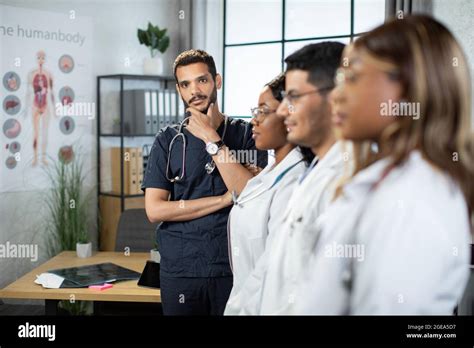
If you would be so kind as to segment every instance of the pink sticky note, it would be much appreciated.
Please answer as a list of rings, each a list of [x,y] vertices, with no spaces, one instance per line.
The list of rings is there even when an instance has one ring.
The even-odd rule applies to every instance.
[[[113,287],[113,284],[105,283],[107,284],[99,285],[93,285],[89,286],[89,289],[102,291]]]

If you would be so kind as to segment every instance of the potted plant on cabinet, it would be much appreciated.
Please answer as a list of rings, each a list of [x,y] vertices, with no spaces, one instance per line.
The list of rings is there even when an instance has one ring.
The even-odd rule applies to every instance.
[[[137,29],[137,36],[140,43],[148,47],[150,51],[151,57],[144,58],[144,63],[143,68],[144,74],[149,75],[159,75],[163,74],[163,62],[161,57],[157,56],[158,52],[162,54],[166,51],[170,43],[170,39],[168,35],[166,35],[167,29],[161,29],[157,26],[152,25],[149,21],[147,30]]]

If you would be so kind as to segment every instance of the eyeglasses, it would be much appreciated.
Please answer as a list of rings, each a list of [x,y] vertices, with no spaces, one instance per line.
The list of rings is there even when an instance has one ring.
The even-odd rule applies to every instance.
[[[259,122],[263,121],[264,117],[276,112],[276,108],[275,110],[272,110],[266,106],[261,106],[263,107],[255,107],[251,109],[251,114],[253,119],[255,119],[255,121]]]
[[[326,86],[328,87],[324,87],[309,91],[301,93],[295,94],[297,93],[287,93],[286,91],[282,91],[281,94],[283,100],[282,102],[286,100],[290,109],[294,109],[294,105],[297,100],[306,95],[323,92],[324,91],[330,90],[334,88],[334,86]]]
[[[353,70],[341,68],[336,69],[336,74],[334,80],[334,81],[337,86],[343,85],[344,83],[349,82],[353,83],[356,82],[361,73],[355,73]]]
[[[367,72],[354,72],[354,71],[350,69],[339,68],[336,70],[336,74],[334,80],[334,81],[337,86],[341,86],[347,82],[352,83],[356,83],[360,76],[367,74]],[[398,80],[399,78],[399,73],[395,70],[393,71],[388,71],[386,72],[391,80]]]

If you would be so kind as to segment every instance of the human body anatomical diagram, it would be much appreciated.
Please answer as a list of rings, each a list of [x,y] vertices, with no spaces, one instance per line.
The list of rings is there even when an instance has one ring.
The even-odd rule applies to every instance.
[[[53,82],[53,76],[44,67],[46,56],[45,52],[40,50],[37,54],[37,61],[38,67],[29,73],[28,78],[28,92],[27,101],[31,106],[31,110],[33,122],[33,147],[34,155],[32,163],[32,167],[38,165],[38,148],[41,140],[41,156],[42,164],[47,165],[46,154],[48,135],[48,129],[51,113],[55,113],[54,103]]]

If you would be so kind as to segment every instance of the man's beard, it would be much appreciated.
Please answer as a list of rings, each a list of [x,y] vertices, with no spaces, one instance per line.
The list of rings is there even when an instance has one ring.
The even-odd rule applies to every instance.
[[[215,104],[217,100],[217,89],[215,86],[210,96],[209,97],[209,101],[207,105],[205,106],[204,110],[200,110],[201,113],[207,114],[210,104]],[[189,100],[189,104],[183,99],[182,99],[185,109],[185,110],[190,107],[190,104],[195,100],[203,98],[203,99],[208,97],[202,94],[198,94]]]

